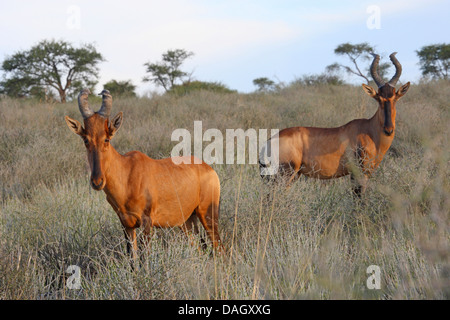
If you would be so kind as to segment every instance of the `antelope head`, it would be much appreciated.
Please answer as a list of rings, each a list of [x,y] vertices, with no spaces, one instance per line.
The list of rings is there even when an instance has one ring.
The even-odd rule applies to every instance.
[[[373,79],[378,87],[378,92],[368,85],[362,84],[363,88],[368,95],[378,101],[379,105],[378,119],[385,135],[389,136],[393,135],[395,128],[396,103],[408,90],[410,85],[410,81],[402,86],[396,91],[395,86],[401,75],[402,69],[401,65],[395,56],[396,52],[395,52],[390,55],[390,59],[396,68],[396,72],[389,82],[384,82],[378,74],[377,69],[380,58],[380,55],[373,54],[374,58],[370,68],[370,72]]]
[[[112,96],[108,90],[104,90],[98,95],[102,95],[102,105],[98,112],[94,112],[90,107],[88,101],[89,89],[82,89],[78,97],[78,101],[79,109],[84,121],[84,127],[76,120],[66,116],[65,120],[70,130],[81,137],[84,142],[87,152],[88,160],[91,171],[90,183],[95,190],[102,190],[106,184],[106,179],[105,174],[109,169],[111,161],[110,150],[113,149],[110,145],[110,141],[122,125],[123,113],[119,112],[111,121],[109,121],[112,105]]]

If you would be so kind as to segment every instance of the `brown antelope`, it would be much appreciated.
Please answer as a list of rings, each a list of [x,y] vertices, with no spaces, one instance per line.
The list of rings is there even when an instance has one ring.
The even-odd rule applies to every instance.
[[[132,151],[122,155],[115,150],[110,141],[122,125],[123,119],[123,113],[119,112],[110,122],[109,118],[112,106],[112,97],[107,89],[102,91],[102,106],[98,112],[93,112],[88,103],[89,89],[83,89],[78,96],[79,109],[84,120],[84,127],[78,121],[66,116],[65,121],[71,130],[82,138],[86,147],[88,160],[91,171],[90,182],[93,189],[105,191],[107,200],[117,214],[123,226],[127,240],[127,249],[134,259],[136,258],[137,245],[135,229],[142,226],[145,234],[149,235],[152,227],[179,227],[188,234],[192,231],[197,231],[196,220],[200,220],[212,242],[214,248],[221,247],[218,228],[220,189],[220,183],[217,174],[210,166],[203,162],[194,162],[194,157],[184,157],[155,160],[138,151]]]
[[[378,102],[378,108],[374,116],[369,119],[355,119],[344,125],[336,128],[298,127],[286,128],[270,139],[266,145],[266,152],[272,150],[277,151],[273,143],[278,142],[278,154],[271,155],[272,158],[278,158],[277,166],[278,172],[273,178],[286,177],[288,185],[301,174],[310,177],[325,179],[338,178],[350,174],[354,185],[354,193],[359,196],[365,192],[367,180],[379,165],[392,143],[395,133],[396,102],[408,91],[410,84],[409,82],[402,86],[396,91],[395,86],[400,77],[402,68],[395,55],[397,53],[391,53],[390,58],[396,69],[395,74],[389,82],[385,83],[377,73],[378,64],[380,59],[379,55],[375,55],[370,68],[371,75],[378,87],[378,92],[368,85],[362,84],[364,91]],[[261,170],[268,165],[260,161]]]

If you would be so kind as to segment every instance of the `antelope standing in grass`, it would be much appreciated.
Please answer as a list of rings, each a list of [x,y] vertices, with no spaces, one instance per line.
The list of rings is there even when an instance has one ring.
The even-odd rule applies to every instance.
[[[135,229],[142,226],[147,237],[153,227],[181,227],[187,234],[192,231],[197,232],[196,219],[200,220],[212,242],[214,248],[221,247],[218,228],[220,189],[220,183],[217,174],[210,166],[203,162],[194,162],[194,157],[184,157],[155,160],[138,151],[132,151],[122,155],[118,153],[110,143],[122,124],[123,120],[123,113],[119,112],[110,122],[109,118],[112,106],[112,98],[108,90],[103,90],[101,94],[103,102],[99,112],[94,112],[89,106],[88,101],[89,89],[83,89],[78,96],[79,109],[84,120],[84,127],[78,121],[66,116],[65,120],[70,130],[81,137],[86,147],[88,160],[91,171],[90,182],[93,189],[105,191],[107,200],[117,214],[124,228],[129,253],[136,260],[137,243]]]
[[[394,139],[395,131],[396,102],[409,90],[410,82],[406,83],[396,91],[395,86],[401,75],[402,67],[393,52],[389,57],[396,69],[395,74],[389,82],[385,83],[377,73],[378,64],[380,59],[379,55],[375,55],[370,68],[371,75],[378,87],[378,92],[370,86],[362,84],[363,89],[367,94],[378,102],[378,108],[374,116],[369,119],[355,119],[340,127],[335,128],[295,127],[283,129],[277,135],[272,137],[265,146],[267,155],[271,150],[277,153],[273,143],[278,142],[278,154],[271,154],[272,159],[276,159],[279,170],[273,179],[277,180],[282,177],[287,180],[288,185],[301,174],[310,177],[325,179],[338,178],[350,174],[354,185],[354,193],[360,197],[365,191],[368,178],[379,165]],[[260,170],[267,166],[260,158]]]

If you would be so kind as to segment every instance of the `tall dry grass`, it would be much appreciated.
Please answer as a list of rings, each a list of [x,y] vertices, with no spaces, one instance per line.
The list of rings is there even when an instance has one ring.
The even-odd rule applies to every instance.
[[[80,118],[76,103],[49,105],[22,100],[2,99],[0,106],[0,298],[7,299],[356,299],[444,299],[450,296],[449,269],[449,144],[450,92],[448,82],[413,85],[407,95],[398,103],[396,136],[393,145],[369,184],[366,202],[355,201],[351,196],[349,179],[343,178],[328,182],[301,179],[288,190],[274,189],[274,202],[269,205],[264,201],[265,191],[256,165],[213,165],[221,180],[221,200],[220,233],[230,253],[221,257],[198,251],[196,246],[191,246],[179,230],[158,230],[151,240],[151,252],[141,254],[140,268],[132,273],[130,269],[120,222],[102,194],[89,188],[89,173],[83,143],[67,129],[63,115]],[[156,158],[167,157],[175,143],[170,141],[172,130],[179,128],[193,129],[193,120],[203,120],[203,128],[234,129],[282,128],[297,125],[328,127],[339,126],[355,118],[373,116],[377,105],[360,88],[348,86],[327,86],[309,87],[293,86],[272,94],[218,94],[199,92],[182,97],[156,96],[151,99],[115,100],[113,112],[124,111],[124,125],[111,143],[121,153],[136,149]],[[369,290],[366,286],[368,265],[379,265],[381,272],[381,290]],[[81,267],[81,290],[71,290],[66,285],[68,265]]]

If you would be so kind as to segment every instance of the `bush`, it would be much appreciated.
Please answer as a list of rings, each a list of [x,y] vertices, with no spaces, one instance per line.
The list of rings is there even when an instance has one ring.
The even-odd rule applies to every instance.
[[[180,85],[174,85],[168,92],[175,95],[182,96],[190,93],[194,91],[209,91],[217,93],[234,93],[238,91],[232,90],[225,85],[219,82],[214,82],[194,81],[184,82],[184,83]]]
[[[304,75],[297,79],[292,82],[295,84],[300,84],[308,86],[315,85],[327,84],[330,85],[342,85],[345,83],[344,82],[339,76],[335,75],[331,75],[326,73],[321,73],[323,74]]]
[[[136,97],[136,93],[135,92],[136,86],[132,84],[131,80],[126,81],[122,81],[112,80],[104,84],[104,89],[109,90],[112,95],[116,97],[118,96],[125,97]]]

